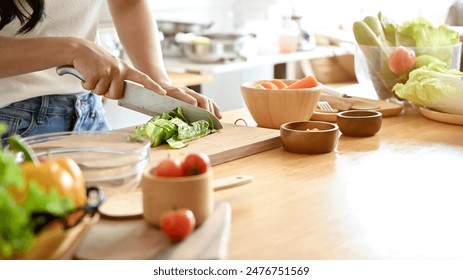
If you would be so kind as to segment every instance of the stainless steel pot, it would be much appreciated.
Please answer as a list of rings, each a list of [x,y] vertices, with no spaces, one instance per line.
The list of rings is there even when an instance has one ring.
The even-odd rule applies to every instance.
[[[180,21],[176,21],[158,20],[157,23],[159,31],[163,33],[165,37],[174,36],[178,33],[182,32],[183,33],[191,33],[189,32],[195,33],[202,32],[207,29],[211,27],[213,23],[212,22],[206,23],[184,22]]]
[[[177,57],[183,55],[183,50],[181,46],[175,41],[175,35],[178,33],[197,33],[202,32],[212,26],[213,22],[205,23],[186,22],[178,21],[158,20],[157,23],[159,31],[163,34],[163,39],[161,42],[161,46],[163,53],[163,55]]]
[[[241,51],[245,43],[246,37],[254,36],[253,34],[231,33],[203,33],[199,35],[209,38],[211,42],[205,43],[204,42],[198,43],[181,43],[182,48],[186,57],[195,62],[206,63],[210,63],[236,59],[241,57]]]
[[[161,41],[161,46],[162,52],[164,56],[175,57],[179,57],[184,55],[183,50],[181,46],[175,41],[175,37],[171,36],[165,37],[164,35],[164,37]]]

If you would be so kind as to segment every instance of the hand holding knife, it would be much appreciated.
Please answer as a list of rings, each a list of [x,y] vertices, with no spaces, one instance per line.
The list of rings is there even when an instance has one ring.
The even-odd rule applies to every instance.
[[[124,94],[122,98],[118,100],[118,105],[146,114],[151,116],[158,115],[169,112],[178,107],[181,107],[185,117],[191,122],[198,120],[210,120],[213,122],[215,129],[221,129],[223,126],[215,115],[206,110],[171,97],[158,94],[135,83],[128,81],[124,81]],[[84,81],[83,76],[72,66],[61,66],[56,69],[58,75],[70,74]]]

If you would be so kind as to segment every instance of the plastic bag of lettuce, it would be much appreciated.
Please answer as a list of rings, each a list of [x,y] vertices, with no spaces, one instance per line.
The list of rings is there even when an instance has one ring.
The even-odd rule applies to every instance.
[[[201,120],[190,122],[185,118],[180,107],[179,107],[168,113],[165,113],[161,116],[155,116],[145,124],[137,126],[135,129],[135,134],[148,138],[152,143],[152,148],[162,144],[167,143],[171,148],[178,149],[188,146],[188,142],[202,137],[217,131],[214,126],[212,121]]]

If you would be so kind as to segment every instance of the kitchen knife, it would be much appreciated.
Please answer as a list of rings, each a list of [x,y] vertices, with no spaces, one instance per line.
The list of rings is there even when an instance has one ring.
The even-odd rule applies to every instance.
[[[124,81],[124,94],[122,98],[118,100],[118,105],[152,116],[167,113],[178,107],[180,107],[186,119],[191,122],[199,120],[211,120],[215,129],[221,129],[223,126],[215,115],[208,111],[199,107],[195,106],[174,98],[167,96],[160,95],[137,84],[130,81]],[[56,71],[58,75],[70,74],[84,81],[83,77],[73,66],[57,66]]]

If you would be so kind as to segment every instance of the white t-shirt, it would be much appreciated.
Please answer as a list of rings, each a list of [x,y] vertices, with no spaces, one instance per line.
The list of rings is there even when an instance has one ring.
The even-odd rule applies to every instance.
[[[0,30],[0,36],[11,37],[76,37],[85,38],[92,41],[96,40],[98,24],[100,16],[100,9],[104,0],[80,0],[76,1],[64,0],[45,0],[45,17],[37,24],[35,28],[26,34],[16,35],[21,25],[17,19]],[[0,78],[0,107],[4,107],[11,103],[38,96],[54,94],[70,94],[84,91],[79,80],[71,75],[58,76],[54,67],[43,71],[39,71],[12,77]]]

